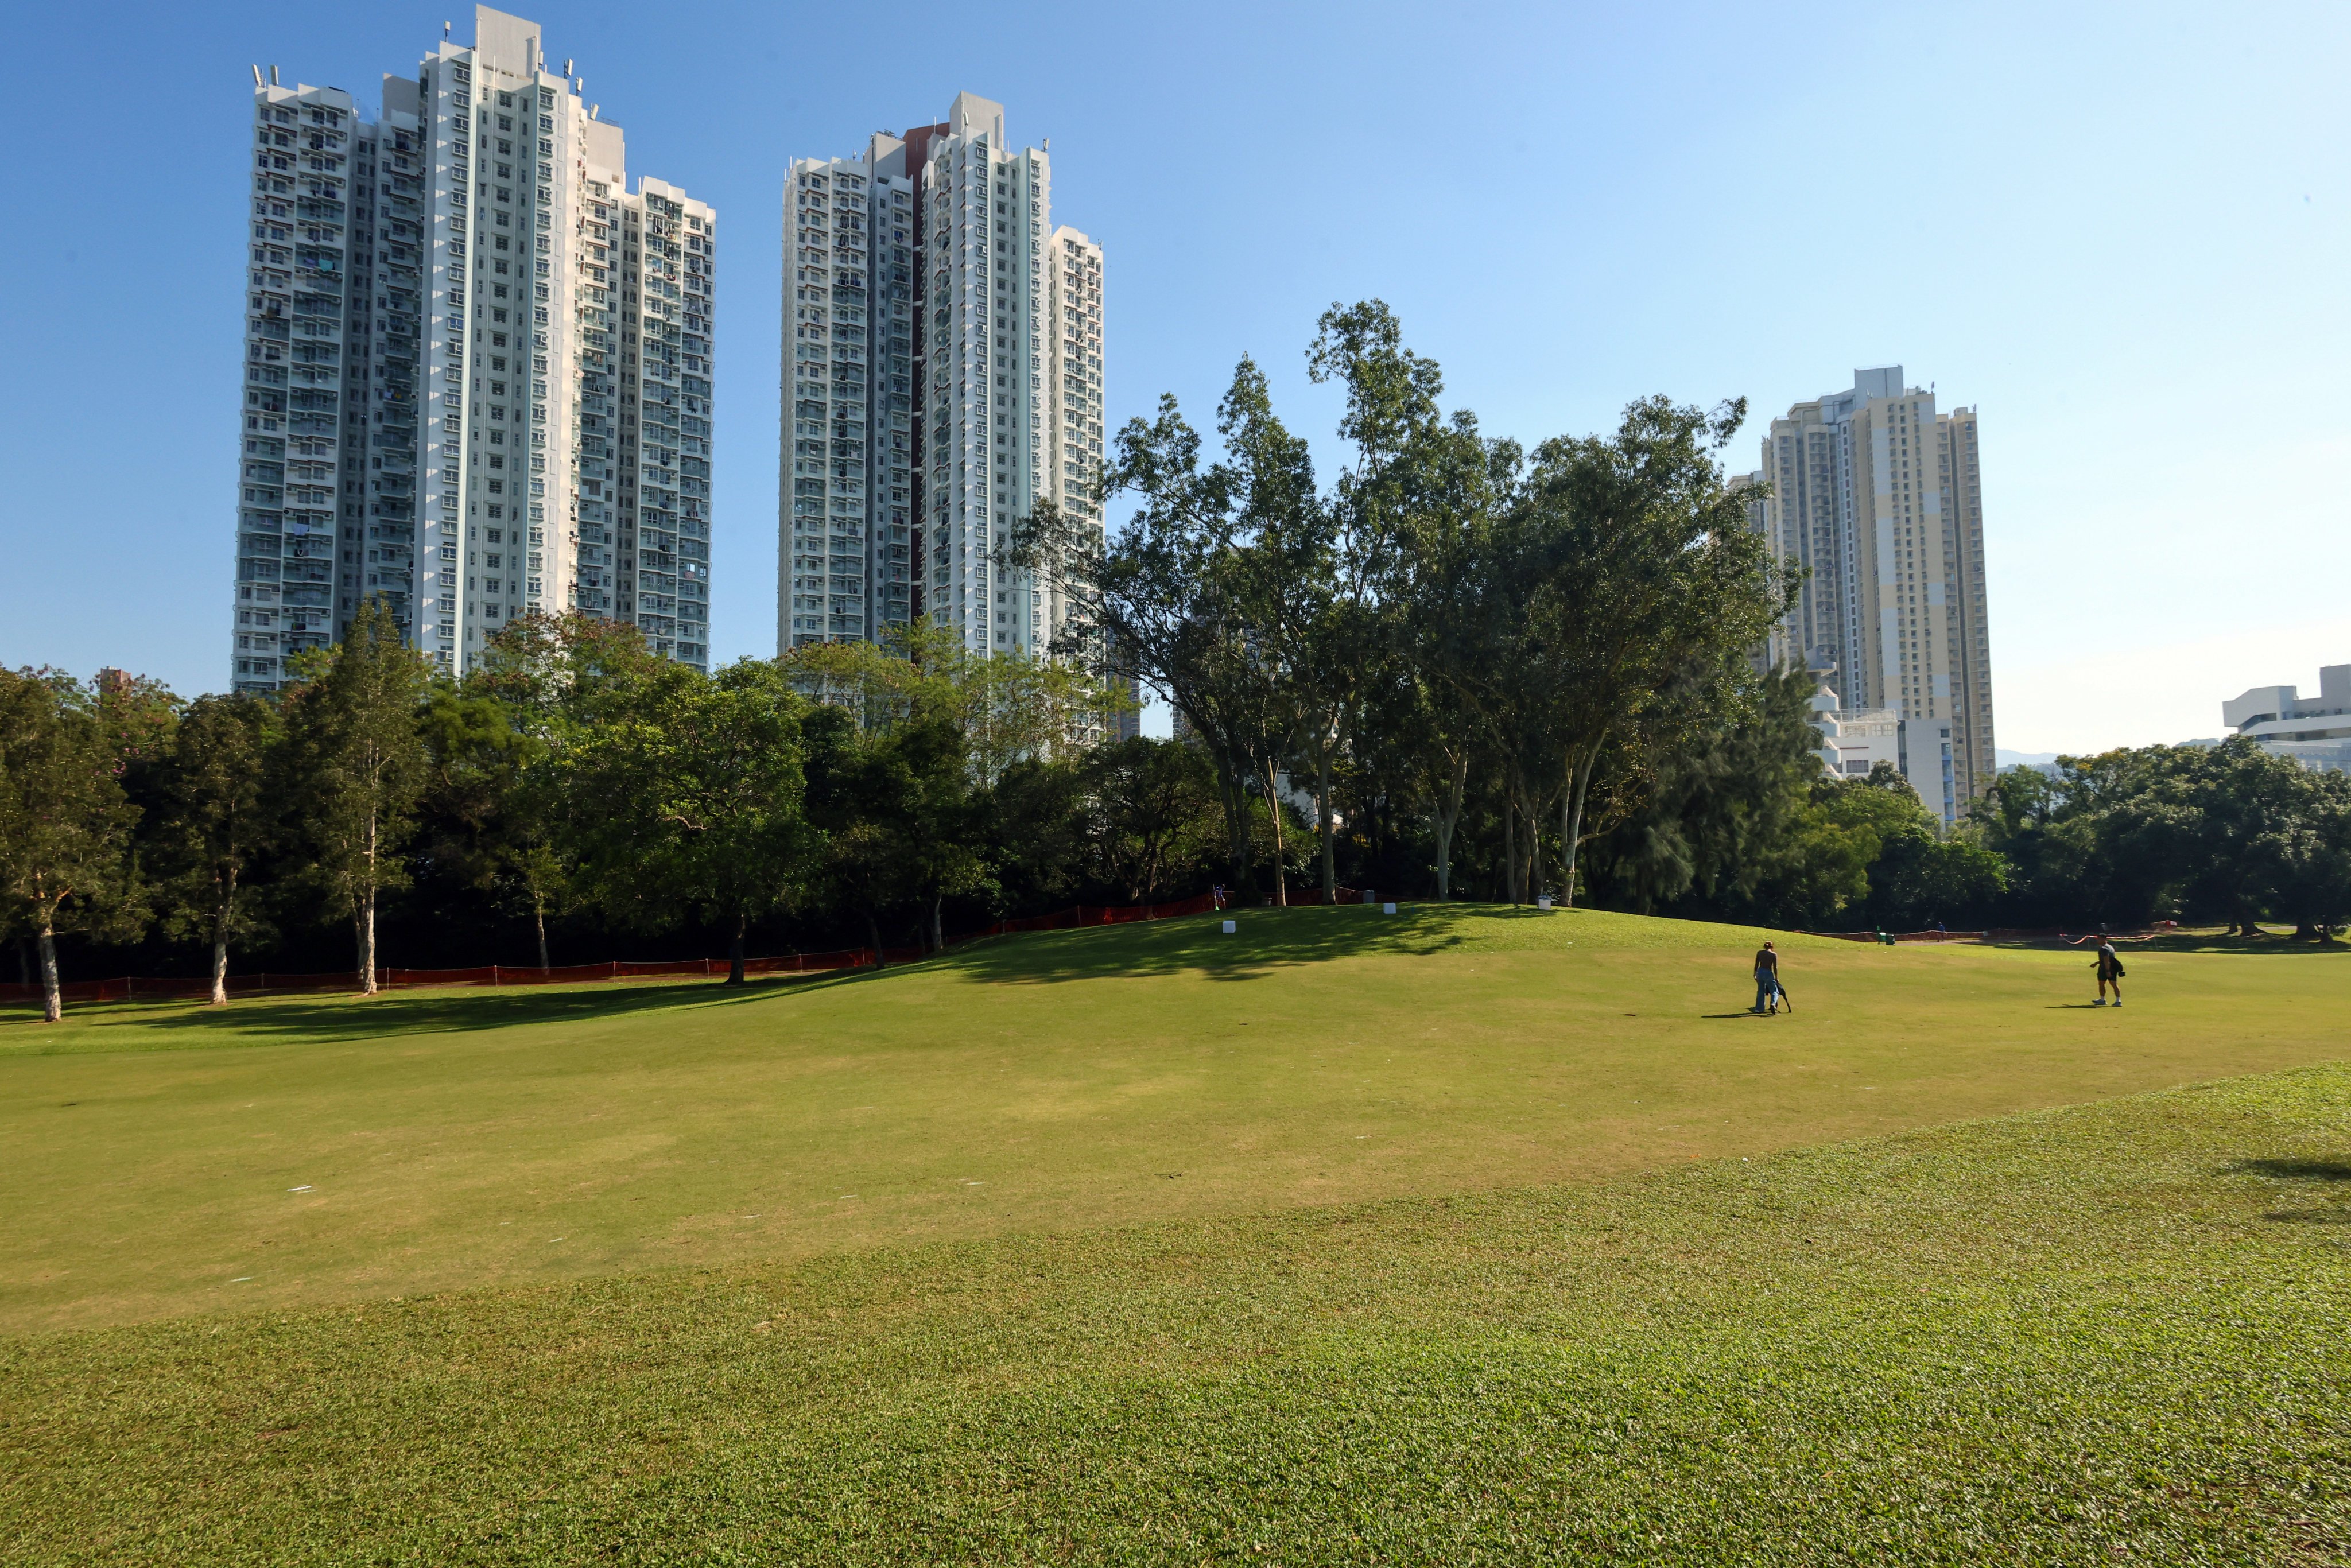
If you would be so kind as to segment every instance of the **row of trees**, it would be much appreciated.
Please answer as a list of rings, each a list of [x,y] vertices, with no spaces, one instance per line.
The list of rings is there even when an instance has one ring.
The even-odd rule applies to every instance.
[[[1319,483],[1307,443],[1279,419],[1263,371],[1245,358],[1218,409],[1215,456],[1172,398],[1122,434],[1108,484],[1139,503],[1128,528],[1109,540],[1049,506],[1021,528],[1018,559],[1050,576],[1071,612],[1060,651],[1130,669],[1168,699],[1212,760],[1238,882],[1251,885],[1247,804],[1297,779],[1313,811],[1322,895],[1335,888],[1345,773],[1356,772],[1358,809],[1429,823],[1437,896],[1451,893],[1457,834],[1475,795],[1489,800],[1500,826],[1503,891],[1514,901],[1552,884],[1572,900],[1583,846],[1618,823],[1650,792],[1663,758],[1687,747],[1705,726],[1752,715],[1757,691],[1749,659],[1789,591],[1715,457],[1745,417],[1743,401],[1706,412],[1656,398],[1634,404],[1613,436],[1549,440],[1531,450],[1481,436],[1473,414],[1442,413],[1438,366],[1406,348],[1393,313],[1373,301],[1326,312],[1307,358],[1311,377],[1345,392],[1340,434],[1351,459],[1328,486]],[[1280,854],[1267,869],[1275,903],[1289,897]]]
[[[1899,778],[1832,779],[1814,761],[1807,678],[1750,663],[1790,591],[1717,462],[1744,410],[1636,402],[1612,434],[1518,446],[1439,409],[1440,377],[1377,301],[1328,312],[1308,353],[1310,373],[1343,390],[1346,463],[1327,486],[1247,360],[1220,405],[1215,453],[1172,401],[1121,433],[1108,486],[1138,504],[1132,524],[1110,540],[1048,507],[1026,521],[1008,554],[1046,575],[1069,611],[1054,660],[986,658],[925,627],[886,646],[831,643],[705,674],[651,655],[631,628],[567,616],[517,622],[462,681],[434,677],[372,604],[280,695],[177,700],[149,683],[0,672],[0,932],[37,957],[54,1017],[60,933],[87,945],[159,939],[208,948],[218,998],[234,949],[283,951],[327,921],[348,923],[360,986],[372,989],[386,910],[407,945],[475,962],[521,931],[544,966],[551,936],[726,941],[737,980],[751,934],[940,946],[953,925],[1087,899],[1138,901],[1226,883],[1240,898],[1286,904],[1302,876],[1328,899],[1342,881],[1414,894],[1530,901],[1545,890],[1630,909],[1799,925],[2283,917],[2322,929],[2351,908],[2351,783],[2232,746],[2116,754],[2001,779],[1960,832],[1945,834]],[[1083,670],[1128,673],[1170,700],[1189,739],[1113,741],[1123,698]]]
[[[651,654],[632,628],[573,616],[517,622],[464,681],[436,680],[372,602],[292,686],[275,696],[206,696],[183,706],[151,683],[0,673],[0,919],[37,954],[51,1015],[57,1011],[57,937],[122,943],[149,929],[209,945],[215,1001],[235,946],[273,941],[284,921],[348,920],[360,989],[374,989],[382,903],[426,884],[442,908],[455,896],[528,922],[546,966],[550,920],[588,919],[603,932],[715,931],[728,940],[738,981],[748,929],[779,912],[853,920],[878,948],[884,921],[919,904],[925,945],[943,943],[949,897],[1029,899],[1111,883],[1144,894],[1189,870],[1190,828],[1209,804],[1204,770],[1188,750],[1093,743],[1118,716],[1111,690],[1066,664],[977,659],[925,630],[889,648],[838,644],[705,674]]]
[[[2076,917],[2082,910],[2117,925],[2182,915],[2219,919],[2250,934],[2258,920],[2290,921],[2300,936],[2325,936],[2351,912],[2351,775],[2311,771],[2242,737],[2210,747],[2158,747],[2062,759],[2053,775],[2020,768],[2001,774],[1973,812],[1972,831],[2008,867],[2011,911],[2032,924]]]

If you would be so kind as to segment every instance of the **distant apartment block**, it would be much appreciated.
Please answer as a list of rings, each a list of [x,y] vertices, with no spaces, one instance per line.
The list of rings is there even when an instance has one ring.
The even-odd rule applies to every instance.
[[[1051,162],[1044,150],[1009,145],[1002,105],[959,93],[943,121],[873,137],[857,157],[796,161],[786,182],[778,635],[778,652],[817,641],[875,639],[920,619],[952,631],[973,652],[1036,654],[1049,647],[1063,611],[1046,583],[1003,559],[1016,522],[1047,501],[1102,526],[1096,488],[1102,465],[1102,250],[1081,233],[1052,224]]]
[[[2255,687],[2222,704],[2223,721],[2237,735],[2256,738],[2271,753],[2292,758],[2316,770],[2351,771],[2351,664],[2321,667],[2319,691],[2314,696],[2303,697],[2294,685]]]
[[[338,638],[365,598],[380,598],[411,642],[447,672],[463,672],[502,627],[527,612],[571,611],[636,624],[660,654],[707,667],[716,213],[675,186],[647,178],[629,189],[622,132],[583,97],[582,79],[547,68],[537,24],[479,6],[471,47],[443,41],[411,77],[385,76],[376,122],[342,89],[265,82],[257,67],[232,668],[235,689],[267,691],[286,681],[289,657]]]
[[[1866,778],[1880,762],[1894,768],[1917,792],[1924,805],[1948,828],[1957,823],[1966,799],[1959,790],[1952,721],[1928,717],[1906,718],[1895,708],[1844,710],[1836,691],[1824,680],[1818,685],[1812,705],[1816,754],[1827,772],[1839,777]]]
[[[1799,404],[1772,423],[1762,444],[1762,466],[1733,482],[1758,492],[1749,514],[1778,556],[1803,575],[1797,603],[1771,634],[1767,656],[1773,664],[1802,664],[1831,682],[1846,712],[1883,711],[1923,727],[1905,772],[1932,808],[1942,789],[1924,727],[1948,727],[1953,801],[1941,814],[1951,821],[1996,770],[1984,566],[1979,427],[1973,408],[1938,413],[1933,392],[1905,385],[1901,366],[1856,371],[1853,389]]]

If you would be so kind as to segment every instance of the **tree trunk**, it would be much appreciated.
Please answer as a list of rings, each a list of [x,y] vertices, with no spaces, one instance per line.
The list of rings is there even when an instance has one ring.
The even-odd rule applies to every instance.
[[[211,999],[212,1005],[225,1005],[227,998],[225,985],[228,957],[228,935],[235,885],[235,874],[232,871],[226,877],[224,890],[216,908],[214,935]]]
[[[739,912],[729,946],[729,971],[726,985],[740,986],[746,984],[746,940],[747,915]]]
[[[1317,758],[1318,781],[1317,800],[1321,844],[1321,863],[1323,903],[1327,905],[1335,904],[1335,860],[1331,798],[1331,766],[1327,750],[1319,750]]]
[[[1591,776],[1600,750],[1604,737],[1596,737],[1576,764],[1572,787],[1563,799],[1563,889],[1562,906],[1573,908],[1580,834]]]
[[[51,1023],[60,1021],[62,1014],[61,989],[56,956],[51,908],[45,904],[42,909],[37,942],[44,1002],[44,1021]]]
[[[1453,835],[1460,816],[1466,787],[1468,755],[1465,751],[1454,759],[1448,791],[1439,801],[1436,817],[1437,898],[1440,903],[1449,901],[1450,850]]]
[[[378,993],[374,889],[371,887],[365,894],[357,916],[360,988],[361,995],[372,996]]]
[[[1559,791],[1559,869],[1567,885],[1559,890],[1559,908],[1571,911],[1575,905],[1575,842],[1572,831],[1581,824],[1568,821],[1576,789],[1569,789]]]
[[[376,883],[377,826],[374,812],[371,810],[366,829],[366,852],[367,879],[363,899],[354,907],[360,927],[359,937],[361,995],[372,996],[377,993],[374,921]]]
[[[935,890],[930,923],[931,948],[934,953],[943,952],[945,947],[943,920],[944,890],[940,888]]]
[[[1503,855],[1506,901],[1514,905],[1520,902],[1520,860],[1517,843],[1518,819],[1514,796],[1506,784],[1501,815],[1504,832]]]
[[[1219,758],[1217,770],[1219,799],[1224,810],[1234,872],[1234,891],[1237,896],[1248,888],[1249,882],[1249,852],[1251,830],[1243,773],[1230,766],[1228,758]]]
[[[864,915],[874,956],[874,967],[877,971],[886,967],[886,959],[877,917],[872,906],[867,905]]]
[[[534,892],[534,915],[539,966],[543,972],[551,968],[549,951],[547,936],[543,894]]]
[[[1525,804],[1529,850],[1529,902],[1533,903],[1543,891],[1540,813],[1531,797]]]
[[[1278,788],[1278,770],[1270,758],[1264,766],[1273,842],[1273,902],[1276,907],[1286,907],[1286,852],[1284,843],[1281,801]]]

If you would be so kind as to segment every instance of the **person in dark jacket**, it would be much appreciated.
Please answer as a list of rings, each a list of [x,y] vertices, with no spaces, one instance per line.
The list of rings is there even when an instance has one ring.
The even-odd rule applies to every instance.
[[[1754,975],[1757,985],[1756,1000],[1750,1012],[1756,1014],[1776,1013],[1778,998],[1782,996],[1778,975],[1779,957],[1771,942],[1767,940],[1754,956]]]
[[[2095,1006],[2107,1007],[2107,993],[2110,987],[2113,994],[2113,1006],[2119,1007],[2122,1000],[2119,982],[2126,973],[2111,938],[2102,936],[2096,954],[2095,967],[2098,985],[2098,997]]]

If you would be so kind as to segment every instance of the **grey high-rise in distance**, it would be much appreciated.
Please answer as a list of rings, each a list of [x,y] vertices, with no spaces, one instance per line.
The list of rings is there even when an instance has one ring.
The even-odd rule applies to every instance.
[[[339,638],[363,600],[379,598],[412,643],[447,672],[463,672],[501,628],[527,612],[570,611],[636,624],[660,654],[707,667],[716,214],[678,188],[650,178],[629,189],[622,135],[570,72],[549,70],[537,24],[479,6],[471,47],[443,41],[411,77],[384,77],[380,120],[370,123],[343,89],[278,84],[256,70],[233,660],[235,689],[269,691],[287,680],[288,657]]]
[[[1771,424],[1762,444],[1763,467],[1745,479],[1771,487],[1752,511],[1777,554],[1807,573],[1795,607],[1772,632],[1771,662],[1805,664],[1822,674],[1847,710],[1888,711],[1904,721],[1949,721],[1950,750],[1947,820],[1996,771],[1977,415],[1971,407],[1938,414],[1933,392],[1905,385],[1901,366],[1855,371],[1853,390],[1797,404]],[[1935,807],[1937,781],[1915,773],[1911,780]]]

